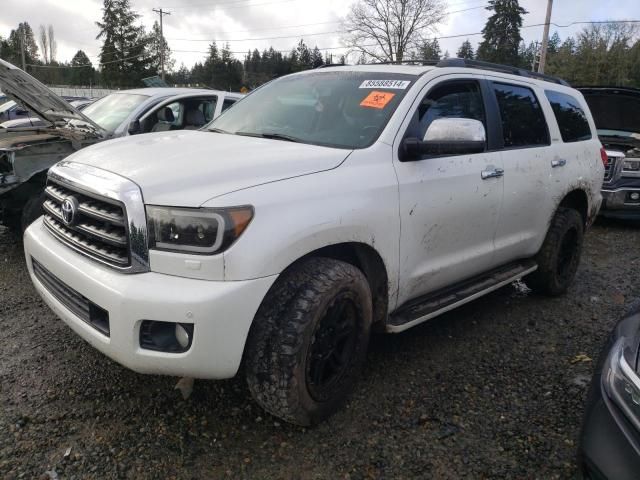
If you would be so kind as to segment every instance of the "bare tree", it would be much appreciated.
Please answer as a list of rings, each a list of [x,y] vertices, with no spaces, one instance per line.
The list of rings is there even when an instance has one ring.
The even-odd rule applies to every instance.
[[[445,6],[442,0],[359,0],[353,4],[343,24],[344,35],[342,40],[346,47],[355,52],[378,61],[402,61],[406,54],[415,48],[431,34],[435,32],[436,25],[442,21],[445,16]]]
[[[55,39],[54,31],[53,26],[49,23],[48,30],[49,55],[49,63],[54,63],[57,52],[57,43]]]
[[[49,45],[46,30],[44,25],[39,25],[39,36],[40,46],[43,53],[43,60],[45,64],[49,63],[48,50]]]

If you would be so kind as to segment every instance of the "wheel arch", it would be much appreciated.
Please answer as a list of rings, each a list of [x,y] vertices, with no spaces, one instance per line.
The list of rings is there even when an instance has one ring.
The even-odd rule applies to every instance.
[[[571,190],[563,197],[558,206],[558,207],[571,208],[577,211],[581,215],[585,228],[589,223],[590,219],[589,208],[589,198],[587,192],[581,188],[576,188]]]

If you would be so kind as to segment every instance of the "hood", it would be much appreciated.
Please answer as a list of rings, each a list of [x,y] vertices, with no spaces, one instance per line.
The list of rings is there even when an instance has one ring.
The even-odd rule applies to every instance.
[[[97,132],[105,132],[102,128],[48,88],[37,80],[22,70],[0,58],[0,88],[4,94],[23,105],[41,118],[53,124],[60,120],[78,120],[86,124]]]
[[[282,141],[201,131],[185,130],[126,137],[96,144],[70,156],[66,160],[90,165],[107,170],[133,180],[141,187],[145,203],[159,205],[184,206],[200,206],[208,200],[226,193],[262,184],[331,169],[340,165],[352,151],[348,150]]]
[[[607,136],[611,135],[610,131],[624,132],[640,135],[640,93],[640,89],[628,88],[606,87],[585,87],[579,89],[585,98],[589,106],[599,133]],[[635,135],[630,135],[636,138],[639,138]]]

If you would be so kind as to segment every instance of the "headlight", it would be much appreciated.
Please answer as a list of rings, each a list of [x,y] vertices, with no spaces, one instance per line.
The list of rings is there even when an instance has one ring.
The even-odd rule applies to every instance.
[[[623,163],[623,171],[640,172],[640,160],[625,160]]]
[[[228,248],[244,231],[253,217],[253,208],[248,206],[219,209],[146,206],[146,210],[149,235],[149,248],[158,250],[173,251],[203,255],[219,253]]]
[[[640,379],[635,371],[629,364],[625,357],[624,352],[625,339],[621,338],[614,346],[611,351],[608,361],[608,371],[606,374],[605,387],[609,396],[614,402],[625,414],[628,419],[633,423],[636,428],[640,429]]]

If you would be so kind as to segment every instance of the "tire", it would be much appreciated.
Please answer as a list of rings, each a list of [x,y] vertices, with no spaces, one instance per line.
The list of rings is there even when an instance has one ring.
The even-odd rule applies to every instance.
[[[31,223],[32,223],[44,213],[43,206],[42,206],[46,198],[44,191],[35,194],[28,199],[23,208],[21,218],[21,226],[22,234],[26,230]]]
[[[551,296],[564,294],[575,278],[582,251],[584,235],[584,226],[582,217],[575,209],[560,207],[553,218],[541,249],[535,259],[538,265],[538,269],[525,278],[525,282],[534,292]]]
[[[255,401],[272,414],[288,422],[304,426],[316,424],[327,418],[343,404],[360,372],[367,351],[372,319],[372,298],[368,283],[362,271],[347,263],[329,258],[310,258],[286,271],[271,289],[258,311],[248,338],[245,356],[246,364],[245,373],[249,389]],[[335,331],[341,331],[343,335],[336,337]]]

